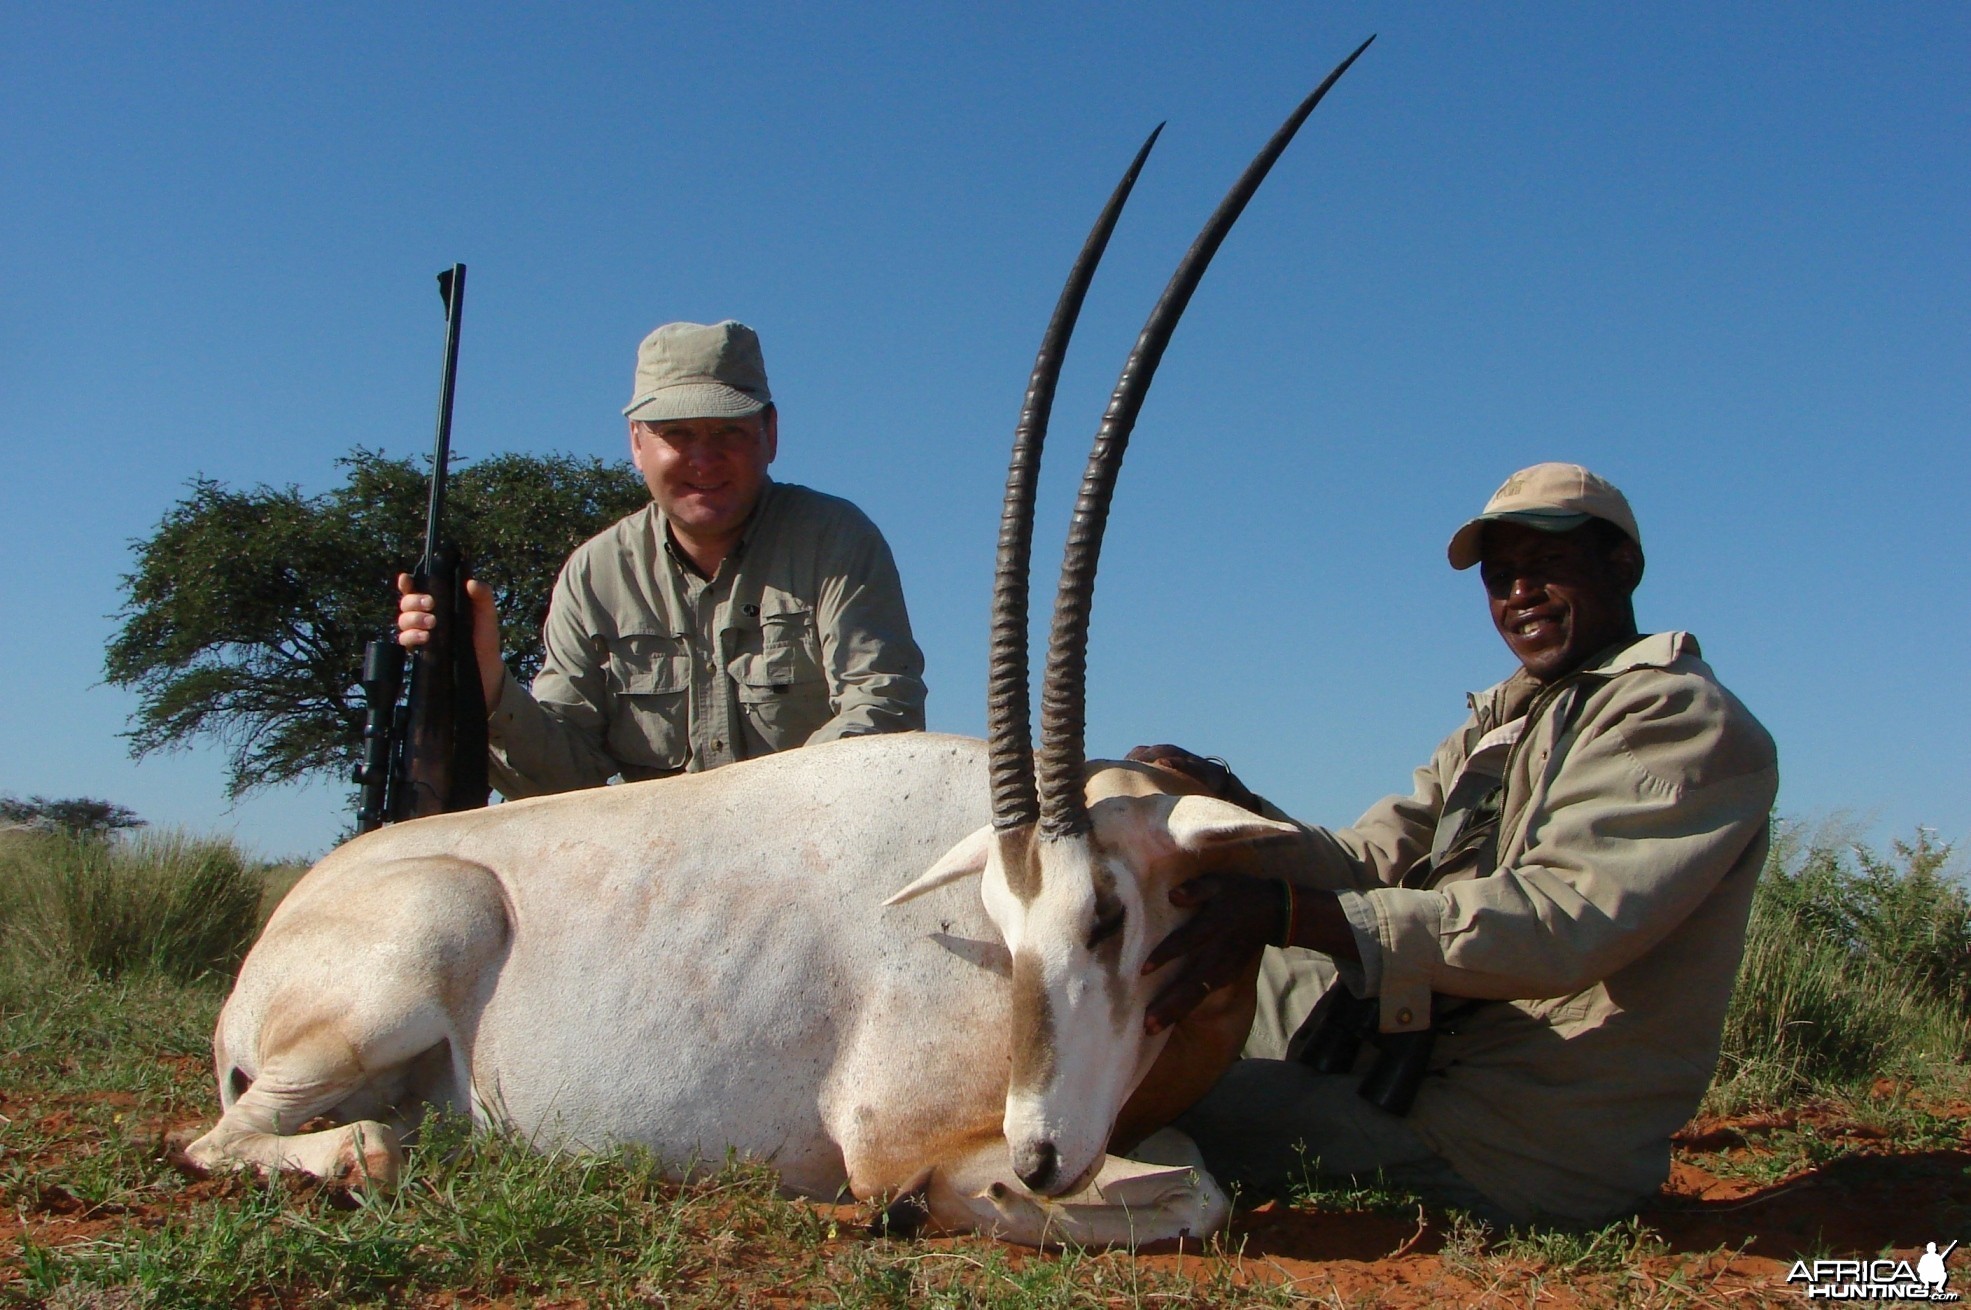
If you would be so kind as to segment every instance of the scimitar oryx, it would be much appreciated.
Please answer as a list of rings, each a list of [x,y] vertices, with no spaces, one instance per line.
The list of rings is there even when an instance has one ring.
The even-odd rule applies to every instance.
[[[222,1119],[187,1150],[195,1163],[293,1170],[344,1182],[395,1180],[400,1136],[431,1103],[510,1127],[543,1147],[642,1144],[672,1164],[742,1155],[770,1161],[789,1190],[819,1197],[909,1198],[937,1224],[1025,1241],[1144,1242],[1215,1229],[1228,1207],[1186,1141],[1166,1129],[1117,1156],[1197,1099],[1235,1055],[1252,1011],[1251,990],[1228,989],[1177,1030],[1146,1037],[1144,957],[1183,918],[1166,893],[1202,868],[1254,867],[1295,830],[1202,794],[1160,769],[1083,761],[1086,632],[1101,530],[1125,445],[1162,352],[1211,255],[1295,130],[1361,50],[1355,51],[1291,115],[1220,205],[1172,278],[1130,356],[1095,442],[1070,531],[1043,688],[1041,749],[1031,749],[1025,644],[1034,480],[1056,377],[1083,293],[1150,143],[1145,144],[1090,234],[1043,342],[1015,438],[994,592],[989,743],[928,733],[848,739],[678,778],[566,794],[397,824],[347,843],[323,859],[283,900],[243,966],[214,1036]],[[322,1115],[340,1126],[299,1131]]]

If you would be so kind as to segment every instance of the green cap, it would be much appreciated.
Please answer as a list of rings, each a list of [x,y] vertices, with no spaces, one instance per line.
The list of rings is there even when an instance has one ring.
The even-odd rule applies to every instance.
[[[639,345],[632,400],[622,413],[634,420],[657,422],[706,417],[741,417],[758,413],[772,402],[757,333],[745,325],[728,319],[712,326],[678,321],[656,328]]]

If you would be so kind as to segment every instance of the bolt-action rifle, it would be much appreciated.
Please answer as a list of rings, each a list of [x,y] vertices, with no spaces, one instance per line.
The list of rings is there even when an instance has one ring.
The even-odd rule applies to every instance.
[[[411,653],[407,693],[403,695],[405,650],[392,637],[367,643],[362,682],[367,705],[363,759],[353,772],[360,787],[357,831],[368,832],[386,823],[484,806],[488,798],[487,735],[484,696],[472,639],[472,611],[464,589],[469,567],[456,545],[442,539],[449,447],[466,267],[457,263],[437,277],[447,314],[446,340],[423,556],[413,577],[415,590],[432,596],[435,624],[425,643]]]

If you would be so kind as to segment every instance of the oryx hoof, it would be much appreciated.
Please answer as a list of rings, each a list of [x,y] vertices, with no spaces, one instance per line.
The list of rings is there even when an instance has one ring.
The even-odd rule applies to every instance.
[[[200,1177],[212,1177],[258,1168],[256,1160],[234,1151],[233,1142],[222,1135],[218,1128],[193,1137],[188,1140],[174,1141],[167,1139],[166,1147],[168,1159]]]
[[[883,1208],[870,1223],[867,1234],[873,1238],[890,1237],[908,1240],[917,1238],[925,1231],[932,1219],[929,1191],[933,1171],[927,1168],[902,1189]]]
[[[1007,1223],[1022,1226],[1044,1221],[1045,1213],[1040,1205],[1003,1181],[994,1180],[981,1194]]]
[[[364,1121],[347,1126],[345,1144],[336,1153],[332,1167],[321,1175],[323,1183],[350,1191],[394,1190],[401,1178],[403,1153],[396,1133],[386,1125],[372,1121]]]
[[[869,1224],[868,1235],[873,1238],[894,1238],[908,1240],[920,1237],[931,1221],[931,1212],[927,1197],[920,1192],[900,1195],[884,1207]]]

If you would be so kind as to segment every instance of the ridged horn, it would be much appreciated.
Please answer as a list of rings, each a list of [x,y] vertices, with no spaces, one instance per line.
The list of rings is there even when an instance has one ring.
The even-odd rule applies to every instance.
[[[1056,839],[1084,834],[1091,828],[1084,797],[1086,656],[1094,577],[1112,494],[1130,436],[1156,370],[1180,318],[1217,249],[1297,130],[1334,84],[1375,38],[1371,37],[1341,62],[1283,123],[1228,192],[1188,250],[1151,313],[1123,369],[1095,438],[1071,522],[1052,624],[1042,697],[1041,745],[1038,770],[1041,836]]]
[[[993,826],[1001,831],[1035,823],[1039,813],[1030,721],[1028,631],[1030,557],[1037,477],[1058,377],[1086,293],[1122,209],[1162,128],[1161,124],[1149,135],[1106,203],[1072,267],[1038,351],[1014,435],[999,537],[990,630],[987,710]]]

